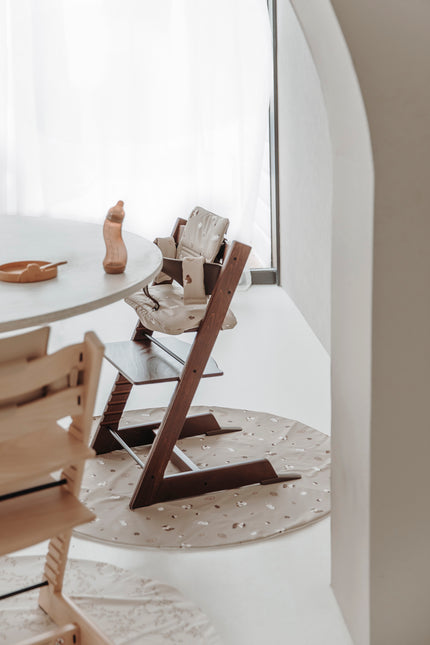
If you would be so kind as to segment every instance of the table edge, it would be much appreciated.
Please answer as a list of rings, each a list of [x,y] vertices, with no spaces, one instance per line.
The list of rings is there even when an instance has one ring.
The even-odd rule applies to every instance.
[[[70,307],[47,314],[43,314],[21,318],[17,320],[10,320],[5,323],[0,323],[0,333],[3,333],[38,326],[84,314],[111,304],[124,298],[149,284],[159,272],[162,266],[162,257],[160,253],[160,265],[148,276],[134,284],[112,294],[106,295],[86,303]]]

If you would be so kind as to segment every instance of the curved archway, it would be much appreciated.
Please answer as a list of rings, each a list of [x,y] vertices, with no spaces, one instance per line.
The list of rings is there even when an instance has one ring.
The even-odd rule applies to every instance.
[[[430,165],[430,101],[428,39],[430,4],[421,2],[332,0],[336,18],[328,2],[292,0],[315,60],[326,101],[333,151],[332,401],[333,405],[333,587],[356,644],[429,642],[428,608],[423,600],[430,594],[430,561],[427,554],[430,537],[430,516],[422,510],[428,506],[428,455],[430,451],[430,435],[428,431],[428,393],[430,389],[430,299],[428,295],[430,256],[428,251],[430,191],[428,172]],[[337,19],[346,38],[361,85],[362,98]],[[393,495],[393,473],[400,473],[395,491]],[[412,457],[404,459],[409,445]]]
[[[368,643],[369,623],[369,483],[371,391],[372,286],[373,228],[374,202],[374,172],[369,128],[362,96],[349,51],[330,2],[292,0],[292,5],[303,30],[317,70],[326,106],[332,153],[332,250],[331,311],[332,423],[333,462],[332,471],[333,506],[332,513],[332,586],[356,643]]]

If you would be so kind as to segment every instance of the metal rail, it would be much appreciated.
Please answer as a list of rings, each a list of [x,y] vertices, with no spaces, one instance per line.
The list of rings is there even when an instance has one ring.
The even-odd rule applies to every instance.
[[[20,490],[5,494],[0,496],[0,502],[13,498],[29,494],[43,490],[66,484],[69,481],[65,478],[55,481],[29,488]]]
[[[143,468],[145,468],[145,464],[144,463],[127,444],[120,436],[117,432],[113,430],[109,427],[107,427],[108,430],[111,434],[116,440],[126,451],[136,462],[137,464]]]
[[[45,586],[49,584],[47,580],[46,580],[27,587],[25,587],[17,590],[0,596],[0,600],[3,600],[10,597],[29,591]]]
[[[185,366],[185,361],[180,357],[168,348],[155,338],[151,335],[145,333],[144,336],[149,340],[165,351],[168,354],[175,359],[180,363]]]

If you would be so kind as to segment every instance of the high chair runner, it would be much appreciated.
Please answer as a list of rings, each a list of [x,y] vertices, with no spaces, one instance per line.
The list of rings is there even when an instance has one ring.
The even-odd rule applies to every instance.
[[[112,645],[112,641],[105,636],[62,591],[63,582],[72,530],[74,526],[91,521],[96,516],[78,501],[85,459],[95,456],[88,443],[103,351],[103,346],[92,332],[85,334],[84,342],[66,347],[51,355],[46,355],[49,327],[44,327],[32,332],[6,338],[0,340],[0,556],[13,552],[50,538],[44,569],[41,581],[19,590],[12,590],[0,597],[0,600],[39,587],[39,605],[59,627],[21,643],[24,645],[72,645]],[[70,415],[71,423],[67,430],[56,422]],[[57,479],[51,475],[56,471],[62,471]]]
[[[201,434],[211,435],[242,430],[238,428],[221,428],[213,414],[186,416],[201,378],[222,375],[221,371],[210,355],[220,330],[234,327],[236,320],[229,307],[250,252],[250,247],[236,241],[227,246],[224,237],[229,221],[197,206],[187,220],[178,219],[171,237],[156,240],[165,255],[161,274],[155,280],[155,285],[125,300],[134,307],[140,318],[131,341],[106,344],[105,357],[117,368],[119,373],[95,434],[93,446],[99,455],[123,447],[143,469],[129,505],[133,509],[159,502],[257,483],[266,484],[298,478],[294,473],[279,477],[267,458],[203,469],[198,468],[175,444],[180,439]],[[119,427],[122,414],[133,385],[177,380],[176,387],[161,423]],[[132,446],[152,444],[146,464],[135,454]],[[173,337],[188,330],[197,332],[191,345]],[[164,475],[169,460],[182,471],[172,475]],[[170,334],[161,338],[153,336],[155,331]]]

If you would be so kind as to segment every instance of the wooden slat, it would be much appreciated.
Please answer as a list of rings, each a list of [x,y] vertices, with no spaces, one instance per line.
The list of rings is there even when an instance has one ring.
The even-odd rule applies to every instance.
[[[104,415],[104,422],[109,424],[110,423],[116,424],[118,423],[122,416],[122,410],[117,412],[108,413]]]
[[[84,337],[83,350],[85,366],[84,388],[85,388],[83,413],[74,417],[74,425],[82,431],[83,440],[88,444],[92,425],[94,406],[98,387],[100,370],[104,352],[104,346],[98,338],[93,332],[87,332]]]
[[[55,552],[56,557],[63,557],[65,548],[66,548],[67,544],[67,540],[65,540],[64,534],[59,534],[57,535],[51,539],[50,544],[50,548],[52,548],[56,553]]]
[[[44,427],[48,420],[56,420],[66,416],[73,416],[82,412],[84,396],[84,386],[78,386],[60,391],[21,405],[17,405],[0,408],[0,442],[9,440],[11,438],[20,436]]]
[[[72,531],[68,530],[66,534],[57,535],[50,540],[45,565],[44,574],[47,575],[53,576],[52,583],[52,589],[56,591],[61,591],[67,557]]]
[[[0,450],[0,495],[27,487],[32,479],[64,468],[68,465],[93,457],[95,453],[92,449],[72,436],[66,431],[54,423],[42,431],[37,431],[2,443]]]
[[[71,494],[62,487],[56,487],[0,502],[0,556],[40,542],[58,533],[62,533],[76,526],[93,520],[95,516]]]
[[[30,332],[24,333],[14,336],[8,336],[0,339],[0,359],[2,363],[14,361],[19,358],[32,359],[45,355],[47,350],[47,345],[50,331],[50,327],[42,327],[34,330]]]
[[[157,492],[155,501],[159,502],[190,497],[220,490],[224,490],[259,483],[269,478],[276,479],[276,473],[268,459],[261,459],[197,470],[165,476]],[[131,507],[136,508],[138,504]]]
[[[44,575],[50,584],[54,585],[55,587],[56,583],[56,579],[58,574],[58,572],[53,569],[49,564],[47,561],[45,564],[44,573]]]
[[[22,361],[0,364],[0,400],[6,400],[13,397],[18,397],[25,394],[30,391],[47,385],[56,381],[67,374],[73,366],[80,364],[80,354],[83,353],[84,343],[71,345],[56,352],[24,363]]]
[[[119,412],[123,413],[122,412],[124,407],[124,401],[126,402],[128,397],[123,397],[122,399],[118,399],[114,396],[115,397],[111,397],[111,401],[112,401],[109,407],[109,414],[115,414]]]
[[[49,587],[42,587],[39,597],[39,606],[58,624],[71,622],[79,624],[80,630],[80,638],[79,645],[114,645],[113,641],[103,634],[96,624],[83,613],[70,598],[60,593],[53,593]]]
[[[182,373],[183,365],[149,340],[131,341],[108,343],[105,348],[105,357],[110,362],[130,381],[135,384],[142,384],[173,381],[178,381]],[[156,338],[181,358],[185,362],[191,349],[192,345],[178,339],[166,336]],[[203,377],[219,376],[223,374],[214,359],[210,357],[203,373]]]
[[[106,429],[106,424],[104,424],[104,415],[110,412],[112,405],[116,412],[124,409],[132,388],[132,384],[121,374],[118,374],[107,402],[97,430],[93,438],[92,447],[95,449],[97,454],[108,452],[112,450],[116,450],[118,445],[116,441]],[[135,340],[136,335],[142,328],[140,320],[131,339]],[[109,422],[109,427],[113,430],[118,430],[118,423]]]
[[[55,574],[56,575],[58,574],[59,566],[60,566],[58,560],[53,557],[52,553],[47,552],[46,559],[45,567],[49,567]]]
[[[140,341],[129,341],[110,343],[106,344],[105,351],[105,358],[111,363],[129,380],[133,383],[138,384],[162,382],[174,381],[178,380],[183,366],[177,362],[152,344],[147,340]]]
[[[45,632],[37,636],[32,637],[24,641],[20,641],[19,645],[60,645],[72,645],[81,643],[80,638],[80,630],[78,625],[68,624]]]

